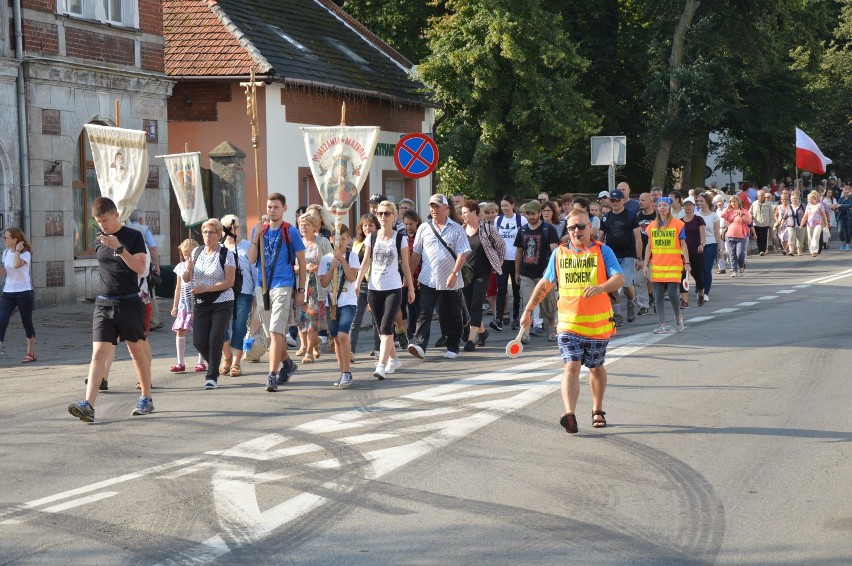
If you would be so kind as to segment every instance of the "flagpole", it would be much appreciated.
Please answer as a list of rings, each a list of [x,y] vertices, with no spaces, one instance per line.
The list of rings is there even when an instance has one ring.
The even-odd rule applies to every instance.
[[[339,284],[338,271],[338,266],[332,269],[332,292],[331,297],[330,320],[336,320],[337,316],[337,303],[336,305]],[[335,214],[334,237],[334,248],[336,251],[339,246],[340,234],[340,215]],[[346,125],[345,119],[346,109],[346,105],[344,100],[341,109],[341,118],[340,127],[345,129]],[[346,257],[345,252],[342,256]]]
[[[247,114],[250,118],[252,134],[251,142],[254,152],[255,184],[258,214],[258,221],[261,221],[263,213],[260,195],[259,162],[258,156],[259,150],[258,126],[256,100],[256,90],[258,86],[263,87],[263,82],[255,81],[255,74],[253,66],[250,70],[250,81],[246,83],[240,83],[240,86],[244,87],[247,100]],[[266,296],[267,290],[266,271],[265,250],[260,248],[259,252],[261,267],[261,286],[263,295]],[[260,238],[264,235],[261,233]]]

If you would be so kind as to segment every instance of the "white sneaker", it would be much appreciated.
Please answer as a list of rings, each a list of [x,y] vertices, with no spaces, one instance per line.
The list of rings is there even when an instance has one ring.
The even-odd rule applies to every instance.
[[[682,315],[680,315],[675,318],[675,328],[676,332],[680,332],[684,330],[685,328],[684,320]]]
[[[416,344],[410,343],[408,347],[408,352],[412,355],[422,360],[426,358],[424,350]]]
[[[382,364],[378,363],[375,370],[373,374],[377,379],[381,380],[385,379],[386,375],[385,367]]]
[[[393,374],[401,366],[401,362],[396,358],[390,358],[385,365],[385,374]]]
[[[458,357],[458,353],[447,350],[444,354],[443,357],[447,359],[455,359]]]
[[[705,294],[704,295],[704,301],[709,303],[710,299],[709,295]]]
[[[288,332],[286,335],[286,342],[289,347],[297,347],[298,343],[296,339],[292,337]]]
[[[326,345],[328,342],[328,337],[326,336],[319,336],[320,340],[322,345]]]
[[[218,386],[217,382],[213,380],[206,380],[204,385],[204,389],[207,390],[216,389]]]

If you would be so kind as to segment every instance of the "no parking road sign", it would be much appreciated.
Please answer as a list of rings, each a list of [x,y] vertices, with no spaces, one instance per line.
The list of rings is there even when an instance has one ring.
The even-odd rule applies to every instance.
[[[405,135],[397,144],[394,153],[394,161],[399,171],[408,178],[421,178],[433,172],[437,165],[439,157],[438,149],[432,138],[422,132]]]

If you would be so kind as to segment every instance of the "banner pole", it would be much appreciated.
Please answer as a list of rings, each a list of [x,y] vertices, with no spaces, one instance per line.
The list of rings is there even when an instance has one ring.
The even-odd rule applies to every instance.
[[[339,284],[338,270],[343,268],[338,266],[333,268],[332,273],[332,288],[330,314],[330,320],[336,320],[337,316],[337,299]],[[333,246],[336,251],[339,246],[340,236],[340,226],[341,224],[340,215],[334,214],[335,222],[334,229]],[[345,119],[346,105],[344,100],[341,109],[341,118],[340,127],[345,129],[346,125]],[[343,256],[346,257],[344,252]]]
[[[120,100],[116,98],[115,103],[115,115],[116,127],[121,127],[120,105]]]
[[[252,134],[251,140],[254,154],[255,182],[258,216],[259,223],[263,215],[262,204],[260,196],[259,163],[258,152],[259,145],[256,100],[256,90],[258,86],[263,87],[263,82],[255,81],[255,77],[254,66],[250,70],[250,81],[239,85],[244,87],[247,100],[247,114],[250,119]],[[265,250],[260,249],[259,254],[261,266],[261,285],[263,296],[267,294]],[[263,234],[259,235],[262,239]]]

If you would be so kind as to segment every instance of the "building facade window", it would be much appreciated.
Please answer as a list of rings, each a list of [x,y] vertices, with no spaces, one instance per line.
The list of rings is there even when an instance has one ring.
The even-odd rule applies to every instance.
[[[78,256],[90,256],[95,254],[95,238],[99,231],[91,215],[91,207],[95,199],[101,196],[90,145],[84,129],[80,136],[73,166],[73,178],[72,182],[74,213],[73,220],[75,224],[75,251]]]
[[[87,19],[118,26],[138,28],[138,0],[60,0],[59,12],[67,15]]]

